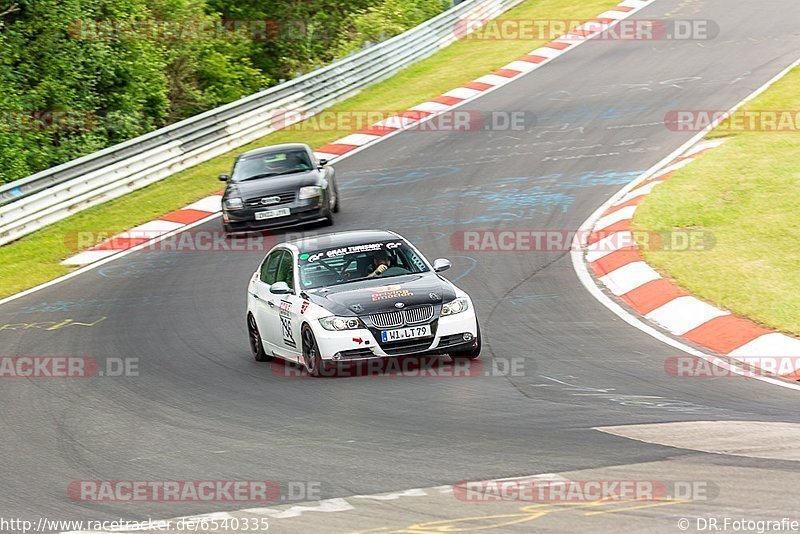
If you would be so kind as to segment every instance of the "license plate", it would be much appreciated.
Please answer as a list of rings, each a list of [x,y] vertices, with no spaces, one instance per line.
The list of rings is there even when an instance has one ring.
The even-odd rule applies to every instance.
[[[381,338],[382,342],[391,342],[430,336],[431,334],[431,329],[430,325],[423,325],[425,326],[413,327],[383,331],[381,333]]]
[[[255,220],[262,220],[290,215],[290,208],[279,208],[281,209],[269,210],[255,213]]]

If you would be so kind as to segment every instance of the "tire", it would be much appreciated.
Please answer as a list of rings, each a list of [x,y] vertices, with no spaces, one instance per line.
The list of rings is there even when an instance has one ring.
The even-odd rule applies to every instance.
[[[310,376],[318,377],[323,375],[326,369],[325,365],[321,357],[315,337],[310,327],[304,326],[301,333],[302,343],[302,351],[304,364]]]
[[[482,338],[480,328],[478,324],[477,331],[477,345],[473,348],[463,351],[453,352],[450,356],[451,360],[472,360],[476,359],[480,356],[482,345]]]
[[[268,362],[274,360],[274,356],[267,354],[263,347],[263,343],[254,318],[252,314],[248,314],[247,322],[248,324],[248,335],[252,354],[256,362]]]

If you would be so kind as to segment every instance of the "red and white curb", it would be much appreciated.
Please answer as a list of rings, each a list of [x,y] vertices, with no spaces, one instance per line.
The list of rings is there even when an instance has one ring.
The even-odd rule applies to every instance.
[[[550,62],[567,51],[599,34],[653,2],[655,0],[626,0],[615,7],[586,22],[574,30],[498,69],[428,101],[417,105],[397,115],[374,124],[358,132],[329,143],[315,151],[317,158],[331,160],[375,142],[390,134],[408,129],[462,105],[488,91],[504,85],[522,75],[530,72]]]
[[[595,223],[587,240],[585,260],[598,281],[611,293],[645,318],[667,331],[715,353],[748,362],[772,359],[784,359],[783,364],[793,364],[791,369],[784,369],[782,374],[785,378],[800,379],[800,368],[794,367],[793,363],[800,360],[800,339],[776,332],[698,299],[663,277],[644,261],[634,240],[631,225],[637,207],[653,189],[705,152],[722,144],[723,140],[707,140],[699,143],[610,205]]]
[[[182,209],[171,212],[153,221],[148,222],[116,235],[65,260],[61,263],[68,265],[86,265],[109,257],[197,222],[221,211],[221,195],[212,195],[189,205]]]
[[[384,139],[389,136],[406,130],[451,110],[546,64],[573,48],[587,41],[649,5],[656,0],[624,0],[619,5],[586,22],[572,31],[489,74],[485,75],[423,103],[321,147],[314,152],[319,160],[325,159],[331,161]],[[87,265],[124,251],[221,211],[221,195],[212,195],[182,209],[124,232],[63,261],[67,265]]]

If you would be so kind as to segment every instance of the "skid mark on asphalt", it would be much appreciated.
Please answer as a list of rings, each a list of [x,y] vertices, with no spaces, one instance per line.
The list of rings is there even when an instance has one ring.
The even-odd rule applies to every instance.
[[[672,413],[705,414],[731,414],[742,415],[747,412],[737,411],[652,395],[644,395],[626,394],[619,392],[614,388],[597,388],[589,386],[585,386],[543,375],[539,376],[551,383],[541,384],[530,384],[535,387],[553,387],[564,392],[568,392],[571,397],[589,397],[603,399],[624,407],[637,408],[665,411]]]

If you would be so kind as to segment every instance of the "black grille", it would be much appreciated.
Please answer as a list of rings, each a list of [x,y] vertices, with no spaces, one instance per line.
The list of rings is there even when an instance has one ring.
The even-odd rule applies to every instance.
[[[395,311],[376,313],[369,315],[374,326],[381,328],[391,328],[403,326],[405,324],[411,325],[425,323],[434,317],[434,307],[430,304],[399,311]]]
[[[415,339],[397,342],[381,344],[381,348],[389,355],[397,355],[414,353],[428,350],[433,340],[432,336],[427,338]]]
[[[374,354],[371,349],[364,348],[360,349],[356,349],[341,351],[339,354],[342,361],[354,359],[366,358],[373,357]]]
[[[295,201],[296,193],[295,191],[286,192],[263,195],[257,197],[249,198],[245,201],[245,207],[254,208],[267,208],[293,202]],[[272,201],[265,204],[262,199],[272,199]]]
[[[453,335],[443,336],[440,340],[438,348],[445,348],[451,346],[467,343],[463,338],[463,334],[455,334]]]

